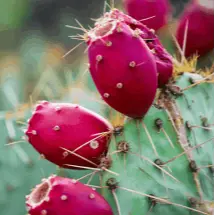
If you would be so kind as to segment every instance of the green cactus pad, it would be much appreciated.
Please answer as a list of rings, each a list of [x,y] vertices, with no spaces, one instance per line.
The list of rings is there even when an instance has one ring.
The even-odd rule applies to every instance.
[[[202,117],[207,117],[208,128],[213,122],[213,105],[212,84],[204,83],[197,85],[186,90],[182,90],[191,85],[190,78],[197,79],[201,79],[201,77],[186,73],[180,77],[175,84],[167,87],[161,94],[157,102],[161,108],[156,107],[152,107],[149,111],[144,120],[137,120],[129,119],[125,121],[123,133],[113,138],[109,150],[113,163],[110,170],[120,175],[115,177],[113,183],[113,175],[104,172],[102,192],[114,209],[115,214],[129,214],[133,215],[146,214],[164,214],[168,215],[177,214],[201,214],[197,210],[201,211],[207,215],[210,211],[209,205],[213,198],[213,175],[209,171],[208,165],[213,165],[213,130],[205,130],[205,128],[191,128],[196,132],[195,139],[186,126],[186,121],[190,121],[191,125],[201,126]],[[198,146],[202,143],[202,147]]]

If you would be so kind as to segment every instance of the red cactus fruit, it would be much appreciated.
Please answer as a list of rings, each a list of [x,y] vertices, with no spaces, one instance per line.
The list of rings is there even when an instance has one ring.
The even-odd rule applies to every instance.
[[[137,20],[142,22],[144,25],[157,31],[157,30],[166,25],[168,21],[168,17],[170,10],[170,5],[168,1],[169,0],[124,0],[124,6],[129,15]]]
[[[201,56],[204,55],[210,51],[213,50],[214,46],[214,0],[197,0],[192,2],[187,6],[180,19],[179,22],[176,35],[178,41],[181,47],[183,47],[184,40],[186,41],[186,45],[185,56],[188,57],[194,54],[197,54]],[[187,33],[185,33],[187,28]]]
[[[98,24],[95,28],[88,33],[89,38],[88,47],[88,54],[90,65],[90,71],[95,84],[103,99],[112,107],[116,110],[130,117],[137,118],[143,117],[151,106],[155,96],[157,85],[157,72],[154,57],[145,43],[129,26],[124,23],[117,20],[105,20],[101,20],[101,25]]]
[[[112,209],[103,197],[97,192],[93,189],[73,179],[59,177],[53,175],[47,179],[43,179],[43,182],[35,187],[29,196],[26,197],[26,207],[30,215],[96,215],[113,215]]]
[[[65,168],[74,168],[65,164],[81,166],[92,166],[94,167],[99,164],[99,160],[102,155],[106,153],[112,129],[112,126],[103,118],[97,114],[78,105],[61,103],[51,103],[44,101],[38,104],[34,113],[30,120],[26,134],[31,145],[42,155],[48,160],[56,164]],[[64,150],[66,149],[74,153],[72,154]]]
[[[120,11],[116,9],[104,14],[104,16],[95,23],[96,28],[99,28],[104,23],[108,21],[109,20],[117,20],[126,24],[132,29],[135,31],[135,34],[140,36],[145,42],[151,51],[154,56],[156,62],[158,75],[158,87],[162,87],[167,84],[172,75],[173,71],[173,64],[171,55],[168,53],[160,42],[157,36],[155,35],[154,30],[148,28],[144,25],[138,21]],[[88,42],[89,44],[90,42],[90,37]]]

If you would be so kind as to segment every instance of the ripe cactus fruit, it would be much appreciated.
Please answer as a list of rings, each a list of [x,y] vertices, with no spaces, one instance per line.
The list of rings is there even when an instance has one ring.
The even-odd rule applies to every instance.
[[[82,214],[87,215],[95,215],[93,214],[102,215],[113,215],[112,209],[109,205],[101,195],[91,188],[73,179],[59,177],[57,176],[51,176],[47,179],[44,179],[42,183],[38,185],[33,190],[29,196],[27,196],[26,204],[29,214],[34,215],[71,215],[69,214],[78,215]]]
[[[162,87],[167,84],[169,80],[172,76],[173,70],[173,66],[172,57],[165,49],[156,35],[155,36],[154,30],[148,28],[140,22],[127,15],[120,11],[116,9],[113,9],[113,10],[104,14],[104,17],[97,22],[95,24],[96,27],[102,26],[103,23],[109,20],[113,19],[118,20],[127,24],[130,28],[134,30],[134,34],[137,36],[141,37],[145,42],[148,47],[151,51],[154,57],[154,59],[156,63],[158,75],[158,87]]]
[[[169,0],[124,0],[124,6],[129,15],[137,20],[142,22],[146,26],[155,30],[159,30],[162,27],[166,25],[168,21],[168,17],[170,10],[170,5],[168,1]]]
[[[196,53],[201,56],[206,54],[214,48],[214,0],[195,0],[190,3],[183,13],[179,21],[179,22],[176,34],[177,39],[181,47],[185,47],[185,56],[188,57]]]
[[[101,20],[101,24],[96,27],[88,33],[88,54],[90,66],[90,71],[95,84],[103,99],[112,107],[116,110],[130,117],[143,117],[146,113],[154,100],[157,86],[157,72],[154,57],[145,43],[142,39],[136,36],[134,31],[126,24],[117,20],[108,20]]]
[[[130,214],[134,215],[145,214],[161,214],[176,215],[181,214],[185,215],[194,214],[213,214],[213,168],[211,171],[214,162],[213,153],[214,149],[213,138],[213,121],[214,117],[213,106],[213,84],[207,83],[207,80],[196,74],[185,73],[177,79],[175,84],[167,87],[165,91],[161,92],[156,101],[156,105],[151,108],[143,120],[128,119],[124,124],[122,134],[116,136],[110,144],[108,153],[111,155],[112,163],[110,170],[120,174],[115,178],[106,171],[103,176],[103,186],[102,193],[111,205],[115,214]]]
[[[112,128],[109,122],[97,114],[81,106],[72,104],[61,103],[51,103],[44,101],[37,105],[35,112],[29,121],[29,125],[26,134],[28,137],[30,144],[42,155],[48,160],[56,164],[65,168],[74,168],[65,164],[83,166],[96,166],[99,162],[100,158],[107,150]]]

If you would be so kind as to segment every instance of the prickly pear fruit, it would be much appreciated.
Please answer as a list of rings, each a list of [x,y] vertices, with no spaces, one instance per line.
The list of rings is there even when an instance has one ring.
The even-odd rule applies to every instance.
[[[151,51],[154,56],[156,62],[158,75],[158,87],[162,87],[167,84],[169,80],[172,76],[173,70],[173,64],[171,55],[167,52],[156,35],[155,36],[154,30],[148,28],[140,22],[131,17],[116,9],[113,10],[107,13],[105,13],[103,20],[115,19],[125,23],[132,29],[135,31],[135,35],[137,36],[139,35],[145,42]],[[95,23],[96,28],[97,27],[101,26],[104,22],[101,18],[99,21]]]
[[[44,101],[38,104],[34,113],[29,122],[28,128],[26,132],[30,143],[36,150],[48,160],[56,164],[65,168],[74,168],[65,164],[81,166],[96,166],[99,162],[100,158],[107,150],[108,145],[111,133],[112,127],[106,120],[97,114],[79,105],[62,103],[51,103]]]
[[[129,15],[137,20],[142,22],[142,23],[150,28],[157,30],[166,25],[168,21],[168,17],[170,10],[170,5],[168,1],[169,0],[124,0],[124,6]]]
[[[112,209],[106,201],[101,195],[91,188],[73,179],[59,177],[52,175],[48,179],[44,179],[42,183],[38,185],[33,190],[29,196],[27,196],[26,204],[29,214],[34,215],[82,215],[113,215]]]
[[[88,54],[90,66],[90,71],[95,84],[103,99],[114,109],[130,117],[137,118],[143,117],[146,113],[154,100],[157,86],[157,72],[154,57],[145,43],[140,37],[136,36],[135,32],[126,24],[117,20],[102,20],[100,26],[99,24],[88,33],[89,40],[88,49]]]
[[[179,22],[176,34],[177,40],[182,48],[185,40],[186,44],[185,56],[188,57],[196,53],[201,56],[206,54],[214,48],[214,5],[213,7],[214,1],[212,0],[197,0],[190,3],[187,8],[182,15]],[[185,32],[187,28],[187,33]]]

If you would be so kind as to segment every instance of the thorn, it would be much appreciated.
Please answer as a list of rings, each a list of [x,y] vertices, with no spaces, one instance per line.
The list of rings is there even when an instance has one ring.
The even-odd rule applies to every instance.
[[[125,141],[121,141],[119,142],[118,142],[117,146],[117,150],[121,152],[126,154],[130,149],[129,144]]]
[[[121,83],[117,83],[116,87],[119,89],[121,89],[123,86],[123,84]]]
[[[89,143],[91,144],[89,144],[92,149],[97,149],[99,146],[99,142],[94,140]]]
[[[109,190],[116,190],[118,188],[118,184],[119,184],[116,180],[115,178],[109,178],[106,182],[107,187],[108,185]]]
[[[60,130],[60,128],[57,124],[53,129],[53,130],[58,131]]]
[[[136,154],[138,153],[131,152],[129,151],[130,154],[133,154],[141,158],[142,159],[147,161],[151,164],[159,169],[167,175],[176,181],[180,183],[182,183],[180,181],[173,176],[167,171],[158,165],[156,164],[148,158],[142,155]]]
[[[41,215],[47,215],[47,211],[46,210],[42,210],[41,213]]]
[[[186,49],[187,37],[188,32],[189,20],[187,20],[186,23],[184,35],[183,46],[182,50],[183,52],[183,56],[185,56]]]
[[[129,64],[130,67],[134,68],[136,66],[136,62],[135,61],[131,61]]]
[[[112,46],[112,42],[111,41],[107,41],[106,44],[106,46],[111,47]]]
[[[61,198],[61,200],[65,201],[66,200],[69,198],[65,195],[62,195]]]
[[[100,55],[97,55],[96,57],[96,61],[99,62],[104,58]]]
[[[159,157],[158,153],[157,152],[156,148],[152,139],[151,135],[150,135],[146,126],[143,122],[142,125],[149,140],[151,144],[153,149],[156,156]]]
[[[195,173],[198,172],[198,168],[196,163],[193,159],[191,162],[190,160],[189,166],[191,171]]]
[[[121,33],[123,31],[121,27],[117,27],[117,29],[116,29],[118,33]]]
[[[30,132],[34,135],[37,135],[37,131],[36,130],[32,130],[32,132]]]
[[[95,196],[92,192],[89,196],[90,199],[95,199]]]
[[[62,58],[64,58],[72,52],[86,41],[82,41],[84,42],[81,42],[77,45],[74,47],[64,55],[63,56]]]
[[[208,214],[202,211],[197,210],[183,205],[179,205],[181,204],[171,202],[165,199],[150,195],[143,193],[141,193],[141,192],[126,188],[122,187],[117,187],[117,188],[133,193],[138,194],[142,196],[148,197],[159,201],[165,204],[167,204],[175,206],[182,208],[187,209],[191,211],[197,212],[203,214],[208,215]]]
[[[103,93],[105,94],[103,95],[105,98],[109,98],[111,96],[107,93]]]
[[[113,132],[115,136],[121,136],[123,132],[124,128],[123,126],[119,126],[115,127]]]
[[[157,16],[153,16],[139,20],[137,21],[141,22],[144,21],[155,18]]]
[[[119,201],[116,194],[115,190],[111,190],[113,196],[115,201],[118,215],[121,215],[121,211]]]

